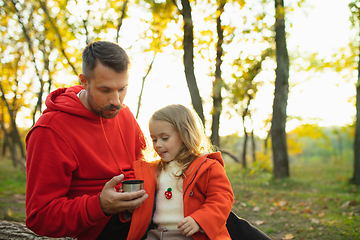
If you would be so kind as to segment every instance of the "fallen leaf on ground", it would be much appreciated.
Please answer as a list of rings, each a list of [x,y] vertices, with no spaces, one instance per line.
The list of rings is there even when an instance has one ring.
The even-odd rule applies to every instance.
[[[280,206],[281,207],[287,205],[287,201],[280,200],[280,201],[275,202],[275,206]]]
[[[326,214],[324,212],[320,212],[318,215],[320,217],[322,217]]]
[[[284,238],[281,239],[285,240],[289,240],[294,239],[294,236],[291,234],[286,234]]]
[[[311,209],[308,207],[302,211],[305,213],[310,213]]]
[[[313,218],[311,219],[311,223],[319,224],[320,222],[320,220]]]
[[[260,225],[264,224],[265,221],[263,220],[257,220],[256,222],[255,220],[255,225],[259,226]]]
[[[344,203],[339,207],[342,208],[348,208],[350,205],[350,201],[348,201]]]
[[[356,206],[357,204],[356,200],[350,200],[352,201],[347,201],[340,206],[340,208],[347,208],[351,206]]]

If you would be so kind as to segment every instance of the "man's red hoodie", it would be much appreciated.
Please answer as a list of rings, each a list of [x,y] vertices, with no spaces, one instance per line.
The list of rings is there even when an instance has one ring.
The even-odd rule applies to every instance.
[[[29,132],[26,138],[27,160],[26,207],[27,216],[26,225],[37,234],[54,237],[71,236],[80,240],[84,239],[88,240],[95,239],[101,232],[110,218],[103,213],[100,206],[99,195],[106,182],[115,176],[124,173],[126,179],[134,179],[133,162],[141,157],[141,148],[145,145],[144,137],[133,115],[127,107],[122,108],[116,117],[112,119],[104,119],[84,107],[76,94],[81,90],[82,86],[76,86],[69,88],[62,88],[51,93],[45,101],[47,108],[34,126]]]

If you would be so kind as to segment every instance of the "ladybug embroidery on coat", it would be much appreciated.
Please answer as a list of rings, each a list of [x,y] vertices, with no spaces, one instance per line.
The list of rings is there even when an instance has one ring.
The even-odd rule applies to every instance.
[[[166,192],[165,190],[165,198],[167,199],[171,199],[172,197],[172,189],[170,188],[168,188]]]

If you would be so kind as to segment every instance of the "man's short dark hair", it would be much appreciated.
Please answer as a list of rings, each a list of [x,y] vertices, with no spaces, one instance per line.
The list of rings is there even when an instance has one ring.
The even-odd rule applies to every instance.
[[[130,64],[130,60],[127,54],[123,48],[118,45],[118,44],[106,41],[97,41],[87,45],[82,54],[82,70],[86,78],[89,80],[93,78],[93,71],[96,66],[99,62],[103,65],[110,68],[118,73],[123,72],[128,70]]]

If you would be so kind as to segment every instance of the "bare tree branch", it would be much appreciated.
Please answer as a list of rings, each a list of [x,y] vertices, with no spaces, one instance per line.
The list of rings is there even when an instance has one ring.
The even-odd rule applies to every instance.
[[[136,118],[137,119],[139,114],[141,103],[142,96],[143,92],[144,86],[145,81],[152,68],[152,66],[156,56],[156,52],[155,51],[154,56],[150,65],[149,66],[148,70],[145,76],[143,77],[141,91],[139,97],[138,105],[137,109]]]
[[[240,160],[237,158],[239,157],[237,157],[233,154],[228,151],[223,149],[219,149],[220,152],[227,155],[232,158],[232,159],[238,163],[240,163]]]
[[[119,34],[121,26],[122,26],[123,20],[125,17],[126,8],[128,3],[128,0],[125,0],[125,1],[122,8],[121,15],[118,20],[119,20],[117,28],[117,31],[116,42],[120,41],[119,40],[120,34]]]
[[[45,13],[49,21],[55,30],[56,32],[56,34],[59,40],[60,45],[60,49],[63,55],[72,69],[75,75],[78,76],[78,74],[75,67],[74,66],[70,61],[66,53],[65,54],[65,49],[63,45],[62,37],[60,33],[59,28],[55,24],[49,13],[46,2],[46,0],[44,1],[39,1],[41,7]]]
[[[42,98],[43,92],[44,82],[41,75],[36,62],[35,54],[33,48],[33,44],[31,40],[30,36],[21,18],[20,13],[16,6],[17,1],[12,0],[12,3],[14,7],[17,18],[18,16],[18,21],[22,28],[22,30],[24,34],[27,41],[29,50],[31,54],[31,59],[34,64],[35,71],[40,83],[40,89],[38,95],[38,100],[33,113],[33,125],[35,122],[35,116],[39,109],[41,109],[42,102]]]

